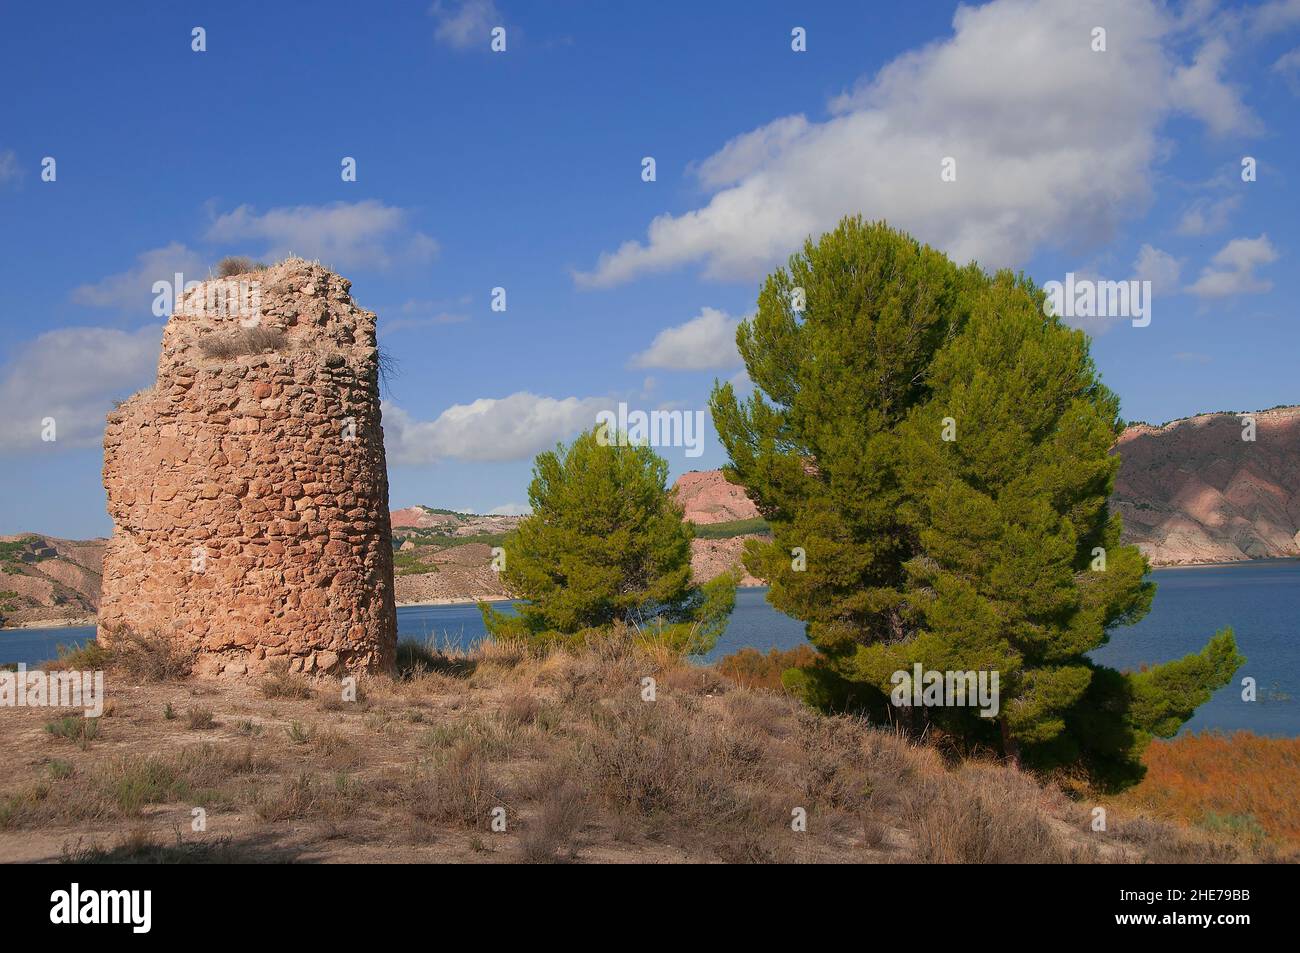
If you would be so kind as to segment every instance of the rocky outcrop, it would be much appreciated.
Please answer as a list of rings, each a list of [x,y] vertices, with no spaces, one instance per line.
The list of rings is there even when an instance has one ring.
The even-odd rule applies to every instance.
[[[1123,459],[1111,504],[1124,518],[1124,541],[1138,544],[1154,565],[1178,565],[1227,562],[1258,558],[1300,556],[1300,407],[1284,407],[1252,414],[1255,424],[1254,440],[1246,440],[1242,414],[1205,414],[1154,427],[1143,423],[1126,428],[1115,448]]]
[[[450,512],[435,510],[425,506],[418,505],[391,511],[390,516],[391,524],[394,530],[407,529],[427,529],[449,527],[454,526],[457,522],[456,514]]]
[[[743,488],[727,482],[719,470],[691,471],[684,474],[675,482],[674,489],[687,521],[699,524],[711,524],[755,518],[759,516],[758,510],[746,495]]]
[[[285,665],[292,671],[315,675],[382,671],[394,665],[396,632],[387,477],[380,412],[374,314],[352,304],[349,282],[316,264],[293,258],[269,269],[205,283],[184,295],[165,328],[155,387],[132,397],[109,416],[105,439],[104,483],[115,528],[104,561],[99,638],[110,645],[122,630],[165,633],[196,654],[196,675],[239,675]]]
[[[711,525],[759,518],[760,513],[741,487],[727,482],[720,470],[688,471],[678,478],[673,488],[686,521],[699,525]],[[735,568],[741,571],[740,586],[764,585],[763,581],[749,574],[744,568],[742,559],[745,540],[756,536],[750,533],[720,538],[696,538],[691,541],[692,559],[692,574],[697,581],[707,581]]]
[[[764,581],[753,576],[744,568],[743,555],[745,540],[752,538],[769,538],[754,534],[718,539],[704,539],[698,538],[691,540],[692,572],[694,579],[698,582],[708,581],[737,567],[742,573],[738,584],[745,587],[766,585]]]

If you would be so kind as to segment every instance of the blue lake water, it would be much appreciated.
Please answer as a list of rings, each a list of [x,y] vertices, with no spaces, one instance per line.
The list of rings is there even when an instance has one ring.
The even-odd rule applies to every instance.
[[[1123,670],[1175,659],[1200,649],[1214,632],[1223,627],[1233,627],[1239,651],[1247,660],[1229,683],[1200,708],[1187,725],[1188,729],[1252,730],[1260,734],[1300,736],[1300,560],[1269,560],[1210,567],[1163,569],[1152,574],[1159,587],[1150,613],[1138,624],[1113,632],[1111,642],[1093,653],[1093,659]],[[1248,703],[1241,700],[1241,679],[1253,676],[1258,688],[1258,701]]]
[[[772,648],[788,649],[805,642],[803,624],[773,609],[765,600],[767,589],[738,589],[735,609],[726,630],[711,653],[703,657],[703,661],[711,661],[746,647],[752,647],[765,652]],[[433,640],[437,645],[465,646],[485,637],[485,630],[477,607],[472,605],[402,607],[398,611],[399,639]],[[515,602],[493,604],[497,611],[512,612]]]
[[[1246,663],[1232,682],[1198,710],[1188,729],[1250,729],[1260,734],[1300,736],[1300,560],[1277,560],[1198,568],[1157,570],[1152,576],[1159,586],[1151,613],[1138,624],[1115,632],[1110,643],[1093,654],[1097,660],[1124,670],[1161,662],[1199,650],[1218,628],[1232,626]],[[762,651],[791,648],[804,642],[803,625],[768,606],[764,588],[739,590],[735,610],[725,633],[706,662],[748,646]],[[398,608],[399,637],[455,646],[465,646],[485,637],[480,614],[472,604]],[[54,656],[58,645],[77,646],[94,636],[94,627],[0,631],[0,662],[38,663]],[[1257,702],[1242,702],[1240,680],[1251,675],[1260,689]],[[508,610],[512,603],[500,603],[497,609]]]

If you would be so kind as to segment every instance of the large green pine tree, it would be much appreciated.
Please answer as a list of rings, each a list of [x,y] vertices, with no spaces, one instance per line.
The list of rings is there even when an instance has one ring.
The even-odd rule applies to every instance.
[[[480,607],[489,632],[496,638],[555,643],[580,641],[591,633],[622,624],[686,654],[708,652],[724,628],[734,605],[736,574],[724,574],[699,587],[691,575],[691,529],[667,484],[668,464],[646,445],[625,445],[598,426],[564,447],[538,455],[528,493],[532,511],[504,544],[503,583],[511,593],[525,600],[515,617],[496,612],[486,605]]]
[[[1098,379],[1085,335],[1044,314],[1042,293],[1023,277],[962,267],[898,231],[852,217],[795,256],[764,283],[757,312],[736,334],[755,392],[742,404],[728,383],[714,389],[714,422],[730,457],[727,478],[744,486],[773,528],[773,542],[747,545],[746,567],[771,583],[769,599],[779,609],[803,620],[820,656],[815,665],[787,673],[787,682],[820,707],[861,706],[916,727],[933,722],[969,741],[995,747],[1036,767],[1080,769],[1102,786],[1120,786],[1141,776],[1141,752],[1152,735],[1170,736],[1241,664],[1230,629],[1220,633],[1198,654],[1135,674],[1121,674],[1091,662],[1085,654],[1106,642],[1112,629],[1136,621],[1148,610],[1154,590],[1140,551],[1120,543],[1121,521],[1106,506],[1120,460],[1109,451],[1119,431],[1118,400]],[[998,671],[1001,709],[995,719],[982,718],[974,708],[888,709],[894,673],[919,663],[929,671]]]

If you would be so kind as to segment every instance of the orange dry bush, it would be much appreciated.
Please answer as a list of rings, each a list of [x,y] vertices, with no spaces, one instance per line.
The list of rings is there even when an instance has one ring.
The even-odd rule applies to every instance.
[[[1120,804],[1218,831],[1246,833],[1259,830],[1278,843],[1300,848],[1300,738],[1271,738],[1240,730],[1229,736],[1219,732],[1187,733],[1173,740],[1152,742],[1144,757],[1148,772],[1142,783],[1121,796]]]
[[[773,648],[765,655],[752,648],[746,648],[723,658],[716,663],[717,671],[737,684],[753,689],[763,688],[778,691],[782,690],[782,673],[787,669],[811,664],[816,654],[809,645],[801,645],[785,651]]]

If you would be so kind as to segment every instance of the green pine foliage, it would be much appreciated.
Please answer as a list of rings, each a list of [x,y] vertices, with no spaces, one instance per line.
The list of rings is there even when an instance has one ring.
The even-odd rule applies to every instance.
[[[736,575],[723,575],[699,587],[691,579],[691,528],[667,486],[668,464],[645,445],[619,446],[598,427],[576,439],[567,449],[562,446],[537,456],[529,494],[532,512],[506,541],[503,581],[509,591],[525,601],[514,618],[480,605],[488,632],[497,639],[521,639],[536,644],[579,642],[593,634],[624,624],[680,653],[697,654],[711,650],[734,608]]]
[[[1001,710],[991,719],[971,707],[897,708],[888,716],[918,731],[932,723],[973,745],[991,747],[1037,768],[1082,773],[1099,786],[1117,788],[1141,778],[1141,751],[1153,736],[1170,737],[1242,663],[1230,629],[1217,634],[1201,653],[1131,675],[1094,664],[1086,654],[1147,612],[1154,593],[1141,552],[1120,542],[1121,521],[1107,506],[1119,462],[1109,451],[1122,426],[1117,397],[1100,383],[1085,335],[1044,314],[1042,293],[1025,277],[961,266],[889,226],[847,218],[765,281],[755,316],[740,326],[736,340],[756,390],[743,404],[728,383],[716,387],[711,401],[715,425],[731,460],[726,477],[744,487],[772,528],[773,541],[749,540],[744,560],[750,572],[771,582],[769,600],[780,610],[805,621],[817,662],[786,673],[785,682],[817,707],[864,709],[885,717],[892,676],[918,662],[929,671],[998,671]],[[794,311],[795,289],[804,289],[805,311]]]

